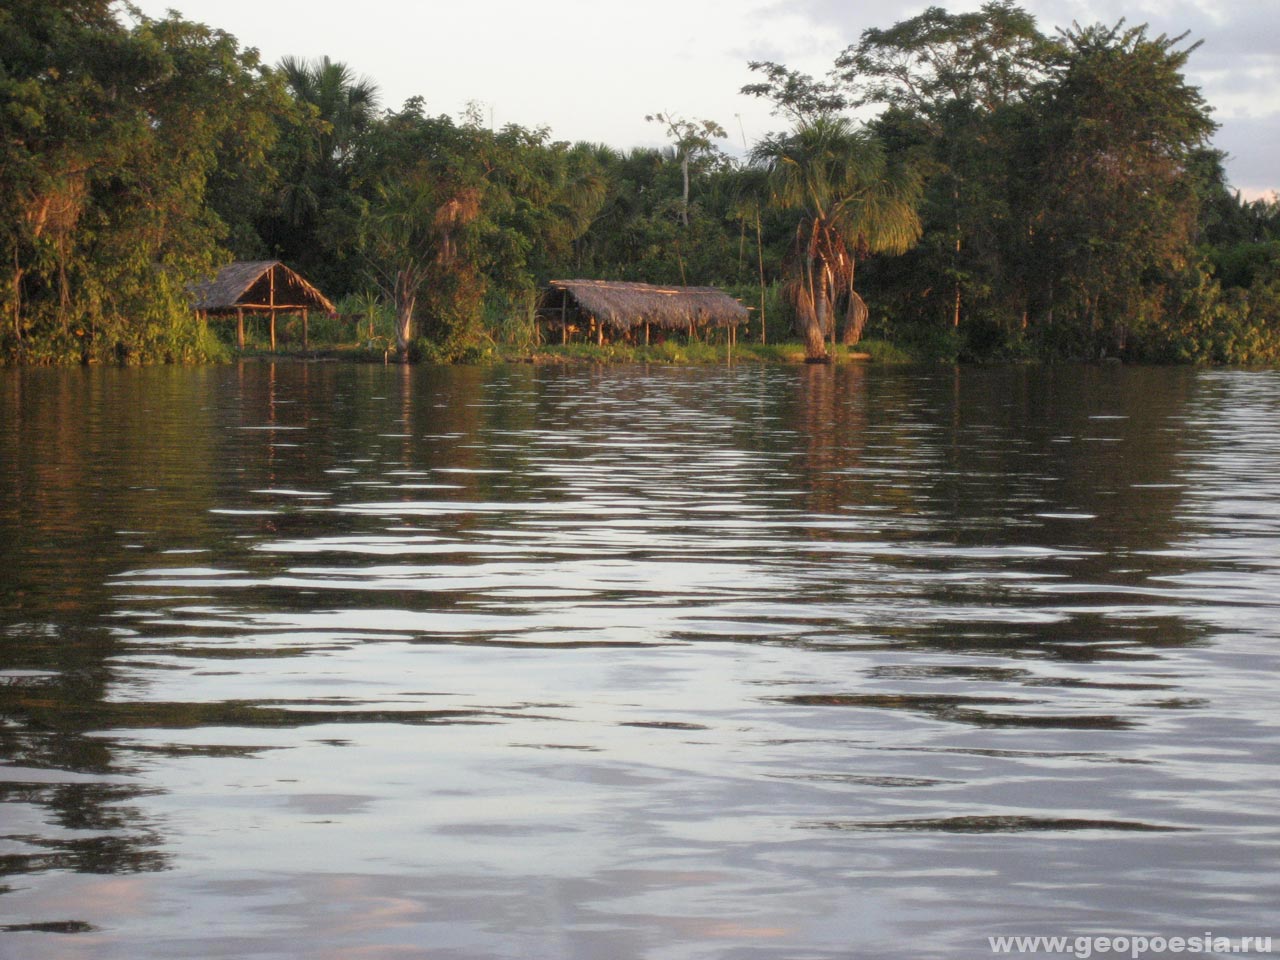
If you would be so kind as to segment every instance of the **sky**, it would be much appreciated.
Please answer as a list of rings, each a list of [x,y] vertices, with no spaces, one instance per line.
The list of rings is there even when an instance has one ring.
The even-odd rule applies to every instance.
[[[664,144],[663,130],[644,117],[657,112],[718,121],[730,135],[723,147],[734,152],[786,123],[770,115],[768,104],[737,92],[757,77],[746,67],[750,60],[771,60],[823,77],[837,56],[869,27],[885,27],[920,13],[929,3],[924,0],[443,0],[310,0],[133,0],[146,16],[159,17],[172,7],[188,18],[228,31],[272,64],[287,55],[338,60],[378,84],[383,107],[396,109],[410,96],[423,96],[428,113],[458,116],[473,102],[487,122],[549,128],[553,139],[597,141],[622,149]],[[1280,187],[1280,0],[1021,0],[1045,34],[1074,22],[1149,24],[1149,35],[1189,33],[1186,42],[1203,41],[1188,63],[1187,78],[1201,90],[1220,126],[1213,143],[1226,153],[1229,182],[1249,199],[1279,191]],[[981,0],[933,0],[953,12],[976,9]]]

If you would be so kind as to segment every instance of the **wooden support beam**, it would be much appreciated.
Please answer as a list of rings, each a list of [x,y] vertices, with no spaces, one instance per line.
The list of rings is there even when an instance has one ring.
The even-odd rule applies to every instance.
[[[270,328],[270,334],[271,348],[272,352],[276,352],[276,321],[275,298],[275,268],[273,267],[268,270],[269,284]]]
[[[245,346],[244,317],[244,312],[243,308],[238,308],[236,312],[237,320],[237,341],[238,349],[243,351]]]
[[[307,349],[309,345],[308,330],[308,310],[304,307],[302,311],[303,333],[303,343],[304,349]]]
[[[315,304],[301,303],[297,304],[281,303],[277,303],[273,305],[263,304],[241,303],[236,306],[247,311],[254,311],[267,312],[271,310],[282,312],[300,311],[304,309],[309,309]]]

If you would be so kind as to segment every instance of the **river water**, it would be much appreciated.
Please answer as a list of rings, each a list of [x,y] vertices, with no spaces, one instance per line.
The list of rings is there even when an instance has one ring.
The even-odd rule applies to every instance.
[[[1280,937],[1280,373],[1118,368],[421,368],[265,364],[195,369],[0,371],[0,958],[605,958],[609,960],[991,957],[990,936],[1023,935]]]

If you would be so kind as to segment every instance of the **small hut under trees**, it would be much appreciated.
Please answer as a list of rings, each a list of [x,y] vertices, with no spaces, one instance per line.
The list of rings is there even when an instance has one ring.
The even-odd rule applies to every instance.
[[[308,316],[310,311],[317,310],[332,314],[336,312],[334,304],[300,275],[277,260],[235,262],[222,268],[212,280],[196,285],[192,290],[195,300],[194,308],[201,318],[235,316],[237,321],[237,346],[244,349],[244,321],[246,313],[268,314],[271,349],[276,349],[276,317],[280,313],[301,315],[303,325],[303,346],[308,344]]]
[[[604,343],[606,327],[614,336],[635,336],[638,343],[642,327],[644,344],[649,345],[651,326],[667,331],[680,331],[692,336],[702,327],[726,328],[731,344],[738,325],[748,322],[748,309],[741,302],[715,287],[662,286],[633,282],[594,280],[553,280],[540,298],[537,320],[551,330],[559,330],[561,343],[568,343],[571,332],[580,331],[600,344]]]

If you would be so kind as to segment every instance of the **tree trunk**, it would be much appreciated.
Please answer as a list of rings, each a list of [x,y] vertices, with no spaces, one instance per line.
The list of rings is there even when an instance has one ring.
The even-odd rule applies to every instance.
[[[826,278],[824,277],[822,282],[818,284],[815,293],[814,316],[818,335],[824,344],[822,352],[826,353],[825,342],[831,321],[831,315],[829,298],[827,292]]]
[[[802,295],[797,304],[802,335],[805,341],[806,361],[820,361],[826,359],[825,330],[823,323],[824,313],[820,312],[819,304],[821,297],[819,286],[815,281],[815,256],[811,251],[806,258],[806,273]]]
[[[15,339],[20,342],[22,338],[21,317],[21,285],[25,270],[21,265],[17,248],[15,243],[14,262],[13,293],[13,322]]]
[[[957,274],[954,291],[953,328],[958,330],[960,326],[962,300],[961,285],[958,276],[961,266],[961,262],[963,235],[963,229],[957,214],[955,248],[955,259],[954,263]],[[957,211],[959,210],[959,197],[958,182],[953,187],[953,202]]]
[[[823,306],[822,329],[830,344],[830,354],[834,356],[836,343],[836,301],[834,279],[830,263],[828,262],[824,265],[822,289],[823,294],[822,301]]]
[[[825,340],[820,329],[815,323],[811,323],[805,331],[805,358],[807,362],[826,362],[829,358],[825,348]]]
[[[397,351],[401,362],[408,362],[409,356],[409,345],[412,335],[412,326],[413,314],[417,296],[400,290],[396,305],[396,322],[395,326]]]
[[[756,214],[756,223],[759,281],[760,285],[761,335],[761,343],[765,345],[767,337],[766,308],[766,289],[763,256],[761,221],[759,208],[757,205]]]
[[[689,224],[688,210],[689,206],[689,160],[687,151],[682,157],[682,170],[683,186],[681,212],[681,221],[683,226],[687,228]]]

